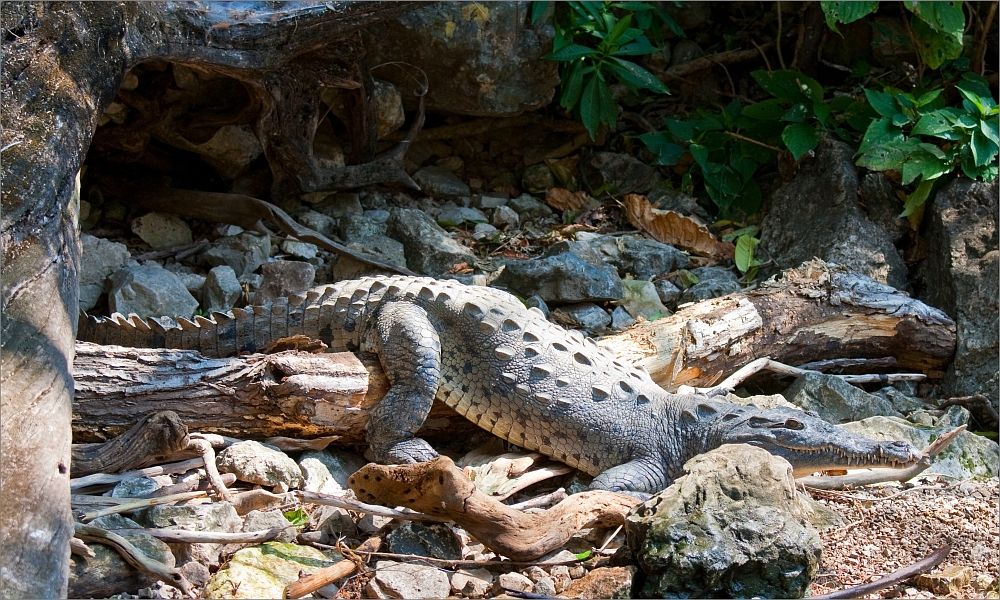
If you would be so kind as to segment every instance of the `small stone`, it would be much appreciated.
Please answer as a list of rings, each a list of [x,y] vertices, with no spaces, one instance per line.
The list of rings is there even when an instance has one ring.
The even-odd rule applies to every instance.
[[[104,292],[106,281],[109,275],[125,267],[131,257],[127,247],[123,244],[85,234],[80,235],[82,246],[82,252],[79,277],[79,288],[80,292],[79,303],[80,309],[86,311],[94,307]]]
[[[243,290],[234,270],[230,266],[222,265],[210,269],[202,289],[202,305],[208,312],[225,311],[231,309],[242,295]]]
[[[130,477],[122,480],[116,484],[111,493],[111,497],[118,498],[136,498],[144,496],[153,492],[162,486],[156,481],[144,475],[139,477]]]
[[[270,487],[284,484],[290,488],[299,488],[304,481],[297,463],[280,450],[251,440],[234,443],[220,452],[217,457],[217,464],[220,472],[235,474],[239,480]]]
[[[522,219],[550,216],[554,213],[549,206],[535,198],[529,194],[524,194],[510,199],[508,204],[513,210],[517,212]]]
[[[219,224],[214,227],[213,231],[217,237],[226,237],[239,235],[244,232],[243,228],[237,225],[229,224]]]
[[[383,516],[375,515],[367,513],[357,522],[357,527],[360,532],[367,534],[373,534],[392,522],[392,518]]]
[[[429,166],[421,169],[412,175],[414,180],[427,195],[434,197],[457,197],[468,196],[471,190],[468,185],[463,182],[450,171],[442,167],[436,166]]]
[[[973,573],[972,568],[967,566],[949,566],[935,573],[924,573],[917,576],[915,582],[917,586],[941,596],[957,597],[961,595],[961,590],[971,582]]]
[[[544,576],[536,580],[533,587],[533,592],[546,597],[550,597],[556,595],[556,587],[554,579],[552,577]]]
[[[477,224],[485,224],[489,220],[485,214],[478,209],[469,207],[457,207],[453,206],[442,209],[437,216],[437,223],[443,227],[450,228],[457,227],[468,223]]]
[[[539,163],[525,167],[522,177],[522,184],[525,190],[534,194],[543,194],[550,188],[555,187],[555,179],[549,167],[543,163]]]
[[[117,271],[111,278],[111,289],[108,300],[110,311],[126,314],[134,313],[143,317],[167,316],[176,317],[190,317],[198,307],[198,303],[180,279],[173,273],[154,263],[149,263],[139,266],[133,266]]]
[[[508,572],[500,575],[498,579],[499,585],[505,590],[509,590],[517,592],[531,592],[534,586],[533,582],[526,576],[520,573],[514,572]]]
[[[315,244],[289,239],[283,241],[280,248],[286,253],[293,256],[308,260],[316,257],[318,252],[318,248]]]
[[[632,566],[626,567],[600,567],[584,573],[565,590],[564,595],[569,598],[629,598],[633,578],[636,572],[636,568]],[[572,568],[584,569],[581,565],[577,565]]]
[[[221,127],[208,141],[195,147],[195,151],[214,167],[219,174],[228,179],[232,179],[243,173],[252,162],[264,152],[261,145],[250,125],[243,124],[237,125],[233,124]]]
[[[327,236],[331,235],[335,232],[336,221],[330,216],[314,210],[307,210],[298,215],[298,220],[302,225]]]
[[[500,206],[494,209],[491,223],[498,228],[503,228],[514,227],[519,226],[520,218],[517,212],[509,206]]]
[[[556,593],[559,594],[563,593],[569,586],[572,582],[572,578],[570,574],[569,566],[565,565],[558,565],[551,568],[550,575],[553,579],[555,583]]]
[[[451,559],[458,560],[462,558],[462,549],[458,539],[451,528],[443,524],[426,524],[414,522],[405,522],[385,536],[386,542],[391,553],[424,556],[442,559]]]
[[[443,570],[429,566],[391,561],[377,561],[375,569],[375,575],[369,583],[369,592],[379,597],[416,599],[427,598],[446,598],[451,590],[451,584],[447,575]]]
[[[574,565],[569,568],[569,573],[572,579],[576,580],[581,578],[585,576],[587,572],[586,568],[581,565]]]
[[[664,279],[662,280],[657,280],[653,282],[657,294],[663,304],[669,306],[676,306],[682,292],[680,288],[670,281]]]
[[[315,279],[315,268],[308,262],[277,260],[264,264],[261,268],[263,280],[255,298],[255,303],[261,303],[276,298],[285,297],[291,294],[305,291],[312,287]]]
[[[475,225],[472,236],[474,240],[478,241],[491,240],[495,240],[499,238],[500,234],[499,230],[493,225],[486,223],[479,223]]]
[[[486,569],[480,568],[475,569],[461,569],[455,572],[451,577],[451,588],[453,592],[462,594],[471,598],[481,598],[486,596],[493,582],[494,578],[492,573]]]
[[[275,509],[265,511],[259,510],[252,510],[243,517],[242,532],[249,532],[267,530],[274,528],[286,528],[277,536],[276,541],[283,542],[294,542],[297,536],[296,528],[287,526],[290,524],[283,514],[281,510]]]
[[[190,227],[180,218],[175,215],[153,212],[144,215],[133,220],[131,224],[131,230],[154,249],[169,248],[191,244],[193,239]]]
[[[497,196],[484,194],[473,199],[473,206],[480,209],[494,209],[507,206],[508,198],[505,196]]]
[[[584,329],[591,332],[599,332],[604,330],[612,324],[612,317],[604,310],[595,304],[591,303],[578,303],[559,307],[553,311],[553,317],[556,321],[571,327]]]
[[[347,489],[347,481],[350,475],[362,467],[366,463],[360,456],[346,451],[328,449],[321,451],[306,451],[299,457],[298,464],[305,477],[304,490],[329,494],[339,493]]]
[[[629,314],[623,307],[619,306],[614,309],[611,315],[611,328],[620,331],[628,328],[636,323],[636,319]]]

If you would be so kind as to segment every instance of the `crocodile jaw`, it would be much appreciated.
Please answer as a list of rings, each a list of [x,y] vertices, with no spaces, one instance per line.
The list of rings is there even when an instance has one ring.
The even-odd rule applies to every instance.
[[[850,449],[841,444],[833,444],[819,448],[793,448],[758,442],[749,442],[787,460],[793,467],[793,474],[797,477],[824,470],[838,469],[886,467],[891,468],[903,468],[913,465],[921,459],[922,455],[906,442],[898,441],[877,442],[865,439],[861,445],[855,440]]]

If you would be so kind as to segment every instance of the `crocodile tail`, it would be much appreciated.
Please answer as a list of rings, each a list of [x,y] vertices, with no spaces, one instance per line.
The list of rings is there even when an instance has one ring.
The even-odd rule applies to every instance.
[[[101,344],[132,347],[169,348],[196,350],[207,357],[223,357],[262,351],[272,342],[293,333],[301,333],[295,327],[289,328],[289,321],[299,321],[292,315],[301,314],[302,306],[308,300],[304,295],[282,298],[266,304],[213,313],[208,317],[196,316],[192,319],[163,317],[145,318],[132,314],[127,317],[119,313],[106,317],[96,317],[83,313],[78,321],[78,340]],[[289,311],[290,302],[295,308]]]

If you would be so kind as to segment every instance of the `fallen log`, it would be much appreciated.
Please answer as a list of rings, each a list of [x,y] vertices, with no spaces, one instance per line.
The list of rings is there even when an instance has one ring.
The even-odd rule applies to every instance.
[[[899,291],[842,268],[815,259],[783,273],[781,278],[764,282],[756,290],[732,294],[691,305],[666,318],[640,324],[624,332],[597,341],[626,362],[643,366],[660,385],[671,391],[681,385],[708,387],[754,359],[766,357],[791,366],[825,358],[893,359],[894,369],[923,372],[931,378],[939,378],[953,356],[956,343],[956,325],[945,313]]]

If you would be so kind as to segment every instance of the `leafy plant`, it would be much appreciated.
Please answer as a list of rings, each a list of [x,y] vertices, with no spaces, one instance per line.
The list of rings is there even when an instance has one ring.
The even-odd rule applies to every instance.
[[[761,228],[756,225],[750,225],[728,233],[721,238],[726,241],[734,242],[735,246],[734,257],[734,262],[739,271],[744,274],[747,281],[755,279],[760,266],[765,263],[757,257],[757,249],[761,240],[757,237]]]
[[[655,156],[658,165],[681,166],[689,159],[700,172],[702,184],[707,194],[726,217],[735,210],[748,215],[758,211],[762,193],[756,181],[758,170],[775,162],[783,147],[797,160],[816,147],[824,130],[846,139],[853,137],[851,130],[861,131],[868,123],[863,105],[849,97],[841,96],[828,99],[822,86],[815,80],[797,71],[779,71],[757,71],[751,74],[755,80],[772,98],[744,106],[736,99],[718,112],[703,111],[688,119],[666,119],[665,130],[643,134],[639,138]],[[682,188],[693,188],[690,169],[683,175]]]
[[[302,507],[299,507],[292,510],[286,511],[282,513],[286,520],[296,526],[301,526],[307,524],[309,519],[308,515]]]
[[[1000,111],[984,78],[968,72],[954,86],[961,98],[961,106],[946,106],[943,88],[920,93],[911,93],[888,87],[883,91],[864,90],[869,102],[880,117],[870,124],[861,142],[857,164],[873,171],[899,171],[902,185],[915,184],[915,189],[906,197],[903,216],[911,216],[927,200],[936,182],[958,169],[970,179],[992,181],[998,174],[996,159],[1000,146]]]
[[[545,58],[560,62],[561,91],[560,104],[564,109],[572,111],[586,128],[591,138],[595,138],[602,125],[615,127],[619,110],[610,86],[617,81],[631,91],[647,90],[657,93],[668,93],[667,87],[655,76],[630,58],[653,54],[657,49],[646,34],[660,22],[680,34],[680,28],[656,3],[628,2],[571,1],[555,3],[555,35],[552,52]],[[532,8],[532,20],[536,22],[545,16],[551,2],[534,2]]]
[[[911,0],[899,3],[913,15],[908,25],[913,45],[923,63],[934,70],[941,67],[946,61],[957,58],[961,55],[963,44],[962,36],[965,28],[965,18],[960,0],[954,1],[926,0],[920,1]],[[837,24],[849,24],[877,11],[879,5],[878,0],[821,0],[820,4],[829,27],[838,33]]]

